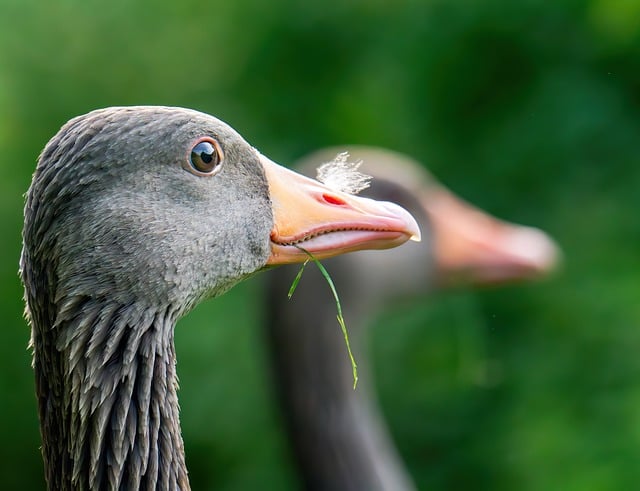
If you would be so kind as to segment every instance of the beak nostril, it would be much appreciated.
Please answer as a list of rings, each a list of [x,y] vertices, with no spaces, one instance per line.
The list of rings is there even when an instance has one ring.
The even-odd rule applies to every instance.
[[[335,205],[346,205],[346,202],[340,198],[336,196],[325,193],[321,194],[325,202]]]

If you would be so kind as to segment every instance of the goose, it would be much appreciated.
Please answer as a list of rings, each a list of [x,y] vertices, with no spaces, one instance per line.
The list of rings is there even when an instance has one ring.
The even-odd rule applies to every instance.
[[[25,289],[26,313],[29,322],[46,483],[51,490],[189,489],[178,411],[174,327],[177,320],[204,299],[220,295],[241,280],[270,267],[306,259],[299,245],[320,258],[365,248],[389,248],[420,237],[416,221],[400,206],[341,193],[278,165],[263,156],[226,123],[198,111],[172,107],[138,106],[100,109],[72,119],[49,141],[40,155],[26,198],[20,272]]]
[[[378,256],[365,251],[324,261],[338,291],[360,374],[358,385],[354,391],[351,366],[346,355],[343,336],[336,322],[336,305],[324,278],[313,268],[305,271],[291,300],[286,300],[286,293],[299,267],[286,267],[270,272],[267,279],[266,338],[277,398],[296,467],[304,489],[311,491],[414,491],[415,486],[396,449],[376,399],[371,363],[365,349],[367,325],[383,306],[400,297],[425,295],[436,288],[465,284],[494,284],[539,277],[552,269],[558,258],[558,250],[553,241],[540,230],[499,221],[458,198],[436,181],[420,163],[405,155],[376,147],[351,146],[325,149],[304,157],[296,168],[309,173],[347,148],[353,162],[362,161],[360,171],[373,177],[370,187],[360,195],[397,202],[414,214],[423,232],[423,240]]]

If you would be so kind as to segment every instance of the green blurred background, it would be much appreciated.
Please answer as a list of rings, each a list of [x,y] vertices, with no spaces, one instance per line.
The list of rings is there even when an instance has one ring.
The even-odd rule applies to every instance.
[[[640,481],[640,217],[640,3],[634,0],[486,1],[452,0],[294,2],[285,0],[189,1],[0,0],[0,306],[4,328],[0,351],[0,489],[44,489],[28,339],[17,273],[23,198],[40,149],[67,119],[95,108],[112,105],[155,104],[188,106],[216,115],[232,125],[265,154],[285,165],[319,146],[359,143],[385,146],[417,157],[456,193],[500,217],[544,228],[558,240],[565,252],[565,267],[551,279],[537,284],[475,292],[461,290],[435,295],[428,304],[411,300],[390,308],[372,330],[381,399],[401,452],[421,489],[464,490],[636,490]],[[193,311],[177,328],[183,431],[194,490],[296,489],[294,475],[270,392],[261,328],[260,279],[256,278]]]

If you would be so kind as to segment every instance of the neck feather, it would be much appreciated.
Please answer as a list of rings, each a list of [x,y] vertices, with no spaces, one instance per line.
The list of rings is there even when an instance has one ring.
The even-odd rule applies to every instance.
[[[120,305],[84,297],[76,297],[63,303],[57,311],[52,325],[40,326],[32,311],[32,341],[46,475],[49,489],[189,489],[179,422],[173,333],[176,315],[172,308],[159,312],[135,304]]]

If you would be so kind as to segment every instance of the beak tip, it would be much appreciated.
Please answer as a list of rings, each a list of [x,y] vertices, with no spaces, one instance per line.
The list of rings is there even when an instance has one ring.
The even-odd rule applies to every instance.
[[[416,242],[421,242],[421,232],[419,224],[411,213],[402,207],[392,202],[379,202],[385,209],[389,211],[391,215],[403,222],[403,232],[409,237],[408,240]]]
[[[410,213],[403,210],[407,214],[406,218],[407,228],[408,234],[410,234],[409,240],[415,242],[421,242],[421,232],[420,227],[416,220]]]
[[[532,270],[541,275],[549,273],[553,271],[559,266],[562,261],[562,254],[560,249],[556,243],[545,233],[538,229],[530,227],[525,227],[515,232],[510,242],[511,250],[526,263],[529,265]]]

